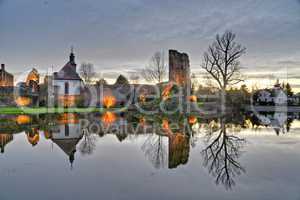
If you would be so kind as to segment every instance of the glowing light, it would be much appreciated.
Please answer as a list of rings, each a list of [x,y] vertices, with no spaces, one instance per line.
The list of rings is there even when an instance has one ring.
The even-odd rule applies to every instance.
[[[31,117],[27,115],[18,115],[15,120],[16,120],[17,124],[22,125],[23,124],[27,124],[31,122]]]
[[[103,103],[106,108],[109,108],[115,105],[116,103],[116,98],[113,96],[105,96],[103,99]]]
[[[162,124],[162,128],[165,129],[169,129],[169,124],[168,120],[164,119],[163,118]]]
[[[165,99],[169,98],[170,92],[171,94],[171,88],[172,90],[173,84],[172,83],[168,83],[164,88],[162,94],[163,99]]]
[[[77,124],[79,123],[77,115],[74,113],[64,113],[60,115],[59,118],[59,124]]]
[[[107,125],[114,123],[116,121],[117,117],[114,113],[110,112],[105,112],[101,118],[102,122]]]
[[[27,106],[31,104],[31,99],[27,97],[17,97],[17,99],[15,99],[15,103],[16,102],[18,106]]]
[[[192,94],[189,98],[190,101],[193,102],[197,102],[197,96],[193,95]]]
[[[195,124],[197,121],[197,117],[193,116],[190,116],[188,120],[190,124]]]
[[[59,102],[65,107],[70,107],[75,105],[76,103],[77,96],[73,95],[65,95],[63,96],[59,96]]]
[[[145,95],[140,95],[139,98],[140,101],[144,103],[145,101],[146,103],[146,99]]]
[[[139,121],[142,126],[144,126],[146,122],[146,121],[145,117],[141,117]]]

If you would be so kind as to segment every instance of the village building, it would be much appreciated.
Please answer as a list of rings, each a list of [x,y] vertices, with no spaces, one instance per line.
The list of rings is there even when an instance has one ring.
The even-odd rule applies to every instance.
[[[299,105],[300,101],[300,99],[298,95],[288,96],[280,85],[276,84],[273,88],[269,89],[265,89],[257,91],[254,95],[254,103],[260,105]]]
[[[66,107],[75,106],[78,99],[80,99],[80,93],[82,86],[82,80],[76,70],[75,56],[73,52],[73,50],[71,50],[69,60],[60,71],[54,73],[53,76],[53,81],[54,97],[59,105],[62,105]]]
[[[0,75],[0,87],[13,87],[14,85],[14,76],[6,71],[5,68],[5,64],[1,64]]]
[[[15,94],[15,101],[18,106],[38,106],[39,104],[39,100],[40,90],[39,86],[40,80],[40,76],[38,71],[37,71],[34,67],[28,74],[25,81],[17,83]]]
[[[14,76],[6,71],[5,66],[5,64],[1,64],[0,73],[0,107],[11,106],[15,106],[13,99],[14,87]]]

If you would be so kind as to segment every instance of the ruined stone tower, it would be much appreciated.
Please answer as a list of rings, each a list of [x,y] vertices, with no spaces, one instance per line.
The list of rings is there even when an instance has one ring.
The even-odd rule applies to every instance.
[[[174,82],[178,85],[183,87],[188,88],[190,87],[190,71],[189,58],[187,54],[185,53],[181,53],[175,50],[169,50],[169,80],[170,82]]]

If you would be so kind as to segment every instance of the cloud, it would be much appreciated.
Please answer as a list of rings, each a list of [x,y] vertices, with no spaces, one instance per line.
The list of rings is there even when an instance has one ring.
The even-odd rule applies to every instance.
[[[228,29],[236,31],[238,41],[247,47],[247,54],[242,58],[249,59],[242,64],[249,65],[251,58],[255,59],[250,70],[257,71],[263,71],[267,69],[258,67],[264,65],[266,60],[273,60],[273,64],[268,67],[268,71],[281,70],[283,62],[291,67],[296,65],[286,61],[292,60],[290,55],[298,49],[300,44],[299,37],[300,33],[299,22],[300,18],[298,1],[294,0],[246,0],[242,1],[232,0],[215,2],[203,0],[191,1],[181,1],[141,0],[104,1],[84,0],[41,0],[46,6],[41,3],[37,4],[35,0],[23,2],[15,0],[5,1],[5,8],[1,14],[0,24],[2,28],[0,40],[1,46],[0,55],[14,70],[33,65],[42,66],[59,66],[65,62],[64,50],[74,43],[78,49],[78,58],[93,62],[99,71],[114,70],[119,72],[123,69],[133,69],[141,68],[135,66],[143,66],[154,51],[163,49],[174,48],[188,52],[192,63],[199,63],[200,57],[212,41],[216,34]],[[280,57],[282,63],[276,63]],[[123,67],[127,63],[131,65]],[[300,56],[296,55],[295,60]]]
[[[290,60],[284,60],[276,62],[280,65],[298,65],[299,68],[300,66],[300,61]]]

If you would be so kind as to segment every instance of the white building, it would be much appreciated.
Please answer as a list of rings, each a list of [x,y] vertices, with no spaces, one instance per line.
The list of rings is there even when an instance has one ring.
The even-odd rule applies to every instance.
[[[75,105],[76,101],[80,96],[80,93],[83,82],[82,81],[76,70],[75,56],[72,50],[71,52],[69,62],[65,64],[65,65],[59,72],[55,72],[53,75],[53,82],[54,92],[57,99],[60,104],[66,106],[66,107]]]
[[[257,99],[256,98],[257,103],[264,103],[269,104],[271,103],[277,105],[283,105],[287,104],[288,97],[287,96],[282,89],[276,88],[275,88],[271,90],[261,90],[258,92]]]

